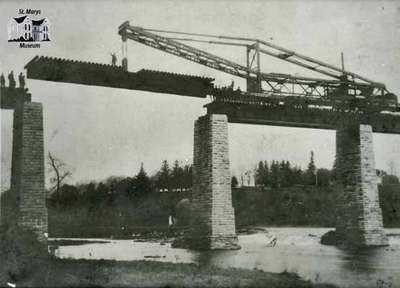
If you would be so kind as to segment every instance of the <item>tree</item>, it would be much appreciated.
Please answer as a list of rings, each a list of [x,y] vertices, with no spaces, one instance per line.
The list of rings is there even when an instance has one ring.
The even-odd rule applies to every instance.
[[[143,164],[142,162],[140,168],[140,169],[138,174],[133,178],[132,183],[132,192],[130,196],[132,196],[141,197],[149,194],[152,190],[152,186],[150,180],[150,179],[144,169]]]
[[[48,163],[50,167],[50,172],[52,175],[50,179],[50,183],[53,185],[50,190],[50,191],[54,192],[54,190],[56,194],[58,194],[63,183],[68,177],[71,177],[72,173],[68,168],[66,164],[59,159],[55,157],[49,152],[48,155]]]
[[[82,187],[83,189],[82,194],[83,202],[88,206],[90,210],[93,209],[96,204],[100,199],[96,196],[98,196],[96,192],[96,183],[92,181],[93,182],[91,182],[87,184]]]
[[[314,153],[315,152],[311,151],[310,161],[308,165],[308,168],[306,172],[306,179],[307,183],[304,184],[312,185],[316,185],[317,183],[316,167],[314,161]]]
[[[393,175],[384,175],[382,178],[382,184],[385,185],[392,185],[399,184],[399,180],[397,176]]]
[[[56,204],[59,207],[71,207],[79,201],[79,193],[78,189],[74,186],[73,185],[63,184],[60,188],[60,189],[57,193],[53,193],[50,198],[52,203]]]
[[[192,186],[192,165],[188,165],[188,164],[184,166],[183,171],[183,182],[184,188],[191,188]]]
[[[270,177],[271,187],[276,188],[280,187],[280,178],[279,163],[274,160],[271,165],[270,170]]]
[[[109,195],[108,195],[110,190],[108,186],[102,182],[101,182],[97,185],[96,194],[99,196],[97,197],[103,201],[106,201],[104,200],[108,199]]]
[[[183,187],[183,169],[184,168],[180,167],[179,162],[177,159],[174,163],[174,166],[171,173],[171,187],[177,189],[182,189]]]
[[[295,184],[304,184],[303,181],[303,172],[300,167],[296,166],[293,168],[292,169],[292,183]]]
[[[264,162],[263,161],[259,161],[258,166],[256,169],[255,178],[255,185],[262,185],[264,184],[265,172]]]
[[[264,186],[268,186],[270,181],[270,173],[268,163],[267,161],[264,161],[264,174],[262,183]]]
[[[293,182],[291,166],[289,161],[281,161],[280,166],[280,183],[282,187],[288,187],[292,186]]]
[[[156,185],[158,189],[165,189],[169,190],[171,182],[170,175],[170,169],[167,160],[162,161],[162,165],[160,170],[157,174],[157,181]]]
[[[308,171],[314,175],[315,175],[316,167],[314,161],[314,153],[315,152],[311,151],[310,156],[310,161],[308,165],[308,170],[306,171]]]
[[[322,169],[318,169],[316,173],[317,175],[318,182],[318,186],[328,186],[330,185],[331,175],[331,171],[327,169],[321,168]]]

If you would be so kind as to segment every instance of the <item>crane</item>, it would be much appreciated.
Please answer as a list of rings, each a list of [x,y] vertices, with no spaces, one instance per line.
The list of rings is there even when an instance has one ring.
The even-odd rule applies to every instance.
[[[132,25],[127,21],[119,26],[118,31],[125,46],[127,38],[165,52],[247,80],[247,95],[270,96],[290,96],[318,98],[326,98],[338,95],[342,95],[365,98],[388,95],[386,98],[397,99],[395,95],[387,91],[385,85],[344,69],[344,67],[340,68],[263,40],[251,38],[213,35],[209,34],[192,33],[155,29],[148,29]],[[267,73],[261,71],[260,62],[261,55],[267,55],[283,61],[288,62],[329,77],[329,79],[300,76],[278,73]],[[246,65],[240,64],[189,45],[182,42],[196,42],[241,47],[246,48]],[[125,69],[127,69],[127,58],[124,54]],[[166,36],[165,34],[174,36]]]

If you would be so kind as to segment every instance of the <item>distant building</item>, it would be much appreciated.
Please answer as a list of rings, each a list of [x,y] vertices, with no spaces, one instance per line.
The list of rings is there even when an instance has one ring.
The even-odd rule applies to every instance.
[[[49,30],[50,24],[48,19],[44,18],[40,20],[33,20],[28,16],[24,16],[16,18],[12,18],[9,23],[8,30],[8,41],[32,41],[36,42],[45,41],[50,41],[50,37]]]

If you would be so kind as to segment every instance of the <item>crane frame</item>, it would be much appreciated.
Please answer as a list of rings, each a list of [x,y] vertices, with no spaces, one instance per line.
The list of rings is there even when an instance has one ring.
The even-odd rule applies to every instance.
[[[343,95],[370,97],[383,95],[388,92],[385,85],[354,73],[279,46],[269,42],[258,39],[182,32],[154,29],[147,29],[136,26],[131,26],[127,20],[119,28],[118,32],[121,36],[124,44],[129,39],[159,50],[214,69],[239,77],[246,79],[247,92],[263,95],[294,96],[299,96],[315,98],[323,98],[335,95]],[[278,73],[266,73],[261,71],[260,58],[262,54],[276,58],[333,78],[329,79],[300,76]],[[246,48],[246,66],[183,43],[187,41],[220,45],[241,46]],[[175,34],[196,37],[200,39],[160,36],[159,34]],[[219,40],[201,40],[204,38],[215,38]]]

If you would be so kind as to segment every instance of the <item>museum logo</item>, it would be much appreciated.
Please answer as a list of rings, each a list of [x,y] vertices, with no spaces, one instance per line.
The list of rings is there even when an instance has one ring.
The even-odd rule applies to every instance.
[[[19,48],[40,48],[40,42],[47,42],[51,41],[50,34],[50,20],[46,17],[40,17],[41,10],[27,9],[19,9],[19,17],[14,17],[10,19],[8,26],[8,42],[19,42]]]

